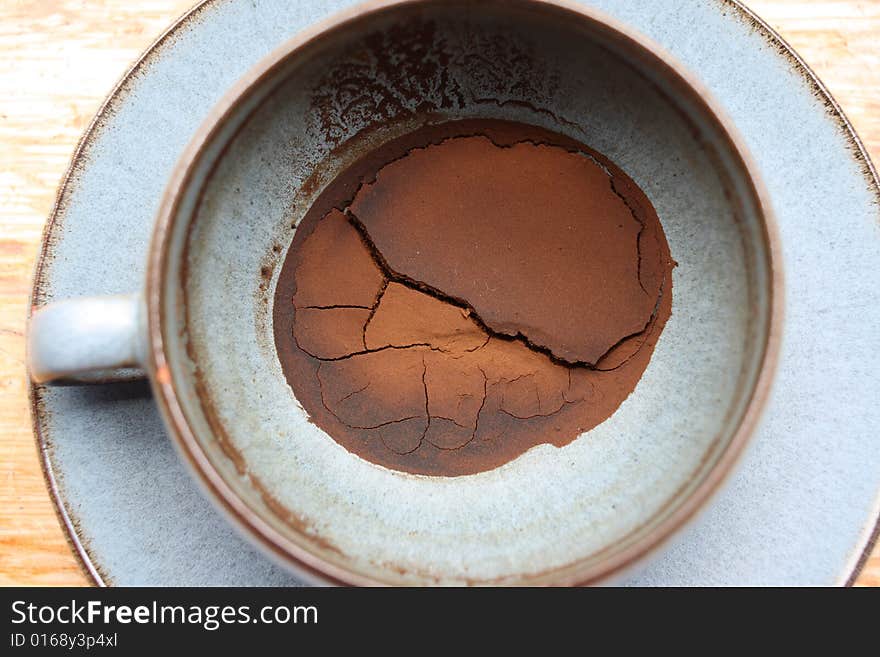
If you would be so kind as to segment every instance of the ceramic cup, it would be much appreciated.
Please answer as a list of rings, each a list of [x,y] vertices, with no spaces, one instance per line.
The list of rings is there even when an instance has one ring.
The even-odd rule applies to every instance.
[[[156,222],[144,290],[130,296],[65,300],[35,310],[29,328],[29,367],[36,383],[86,378],[108,382],[142,370],[148,375],[172,440],[218,507],[249,537],[308,580],[355,584],[578,584],[605,581],[649,554],[694,515],[727,474],[751,433],[768,388],[778,348],[780,283],[777,242],[760,181],[739,139],[704,89],[654,44],[585,7],[557,0],[397,1],[360,5],[294,38],[243,78],[208,117],[175,169]],[[500,468],[474,475],[444,478],[394,472],[353,456],[311,423],[287,384],[275,351],[271,319],[275,281],[298,222],[328,181],[367,151],[429,122],[477,117],[515,120],[567,134],[609,156],[641,186],[656,207],[675,260],[673,312],[641,382],[611,418],[563,448],[541,444]]]

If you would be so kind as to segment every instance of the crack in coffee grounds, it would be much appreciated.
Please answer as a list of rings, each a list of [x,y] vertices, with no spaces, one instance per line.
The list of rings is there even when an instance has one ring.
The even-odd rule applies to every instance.
[[[635,387],[671,309],[671,258],[656,214],[641,190],[606,158],[565,137],[522,124],[480,120],[430,126],[387,145],[354,164],[327,188],[301,223],[277,284],[275,311],[276,346],[288,381],[313,422],[350,451],[378,464],[414,473],[453,476],[495,468],[541,442],[562,446],[610,416]]]

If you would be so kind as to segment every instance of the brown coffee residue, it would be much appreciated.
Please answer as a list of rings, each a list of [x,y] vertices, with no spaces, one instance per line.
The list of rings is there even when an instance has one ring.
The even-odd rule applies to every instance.
[[[348,450],[372,462],[405,472],[447,476],[470,474],[500,466],[540,443],[563,446],[609,417],[636,387],[671,310],[673,262],[657,214],[641,190],[613,162],[572,139],[532,126],[495,120],[469,120],[427,127],[392,142],[356,162],[325,190],[298,227],[277,284],[274,313],[276,347],[288,382],[313,422]]]

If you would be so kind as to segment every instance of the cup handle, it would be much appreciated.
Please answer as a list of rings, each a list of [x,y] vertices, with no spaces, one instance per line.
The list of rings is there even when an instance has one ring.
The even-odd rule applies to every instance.
[[[145,315],[143,298],[141,294],[78,298],[50,303],[33,311],[29,324],[27,350],[27,359],[31,379],[37,383],[81,382],[86,383],[127,381],[144,378],[143,319]]]

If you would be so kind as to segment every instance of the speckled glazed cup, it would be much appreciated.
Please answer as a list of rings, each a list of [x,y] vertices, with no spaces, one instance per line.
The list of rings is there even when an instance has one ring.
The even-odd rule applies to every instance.
[[[36,382],[82,379],[109,381],[146,372],[174,443],[219,509],[249,537],[308,580],[355,584],[579,584],[607,581],[650,554],[695,514],[728,473],[751,433],[768,390],[778,350],[781,284],[776,238],[760,181],[736,133],[704,90],[657,46],[583,6],[557,0],[379,1],[350,10],[295,37],[242,79],[204,122],[173,173],[157,220],[144,290],[127,297],[76,299],[53,303],[32,315],[29,338],[29,371]],[[639,184],[657,209],[675,260],[673,311],[640,384],[611,418],[563,448],[542,444],[502,467],[475,475],[445,478],[411,475],[383,468],[350,454],[310,421],[285,380],[273,345],[272,304],[278,272],[299,221],[329,180],[364,153],[427,122],[479,117],[515,120],[569,135],[607,155]]]

